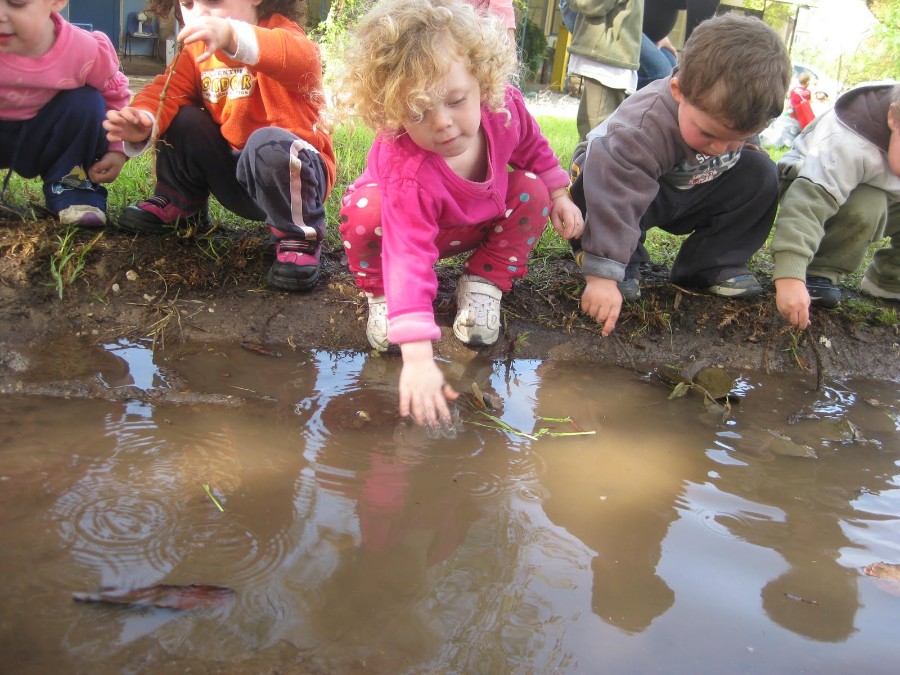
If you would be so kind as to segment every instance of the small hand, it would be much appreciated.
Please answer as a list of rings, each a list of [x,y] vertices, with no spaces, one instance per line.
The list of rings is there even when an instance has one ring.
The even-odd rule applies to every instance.
[[[435,362],[430,341],[420,341],[401,344],[401,350],[404,360],[400,378],[400,416],[411,416],[417,424],[433,426],[439,422],[451,423],[452,419],[447,402],[455,400],[460,396],[450,385],[445,382],[443,374]]]
[[[107,132],[107,139],[111,142],[123,142],[139,143],[146,140],[150,136],[153,126],[153,120],[136,108],[128,106],[117,111],[113,110],[107,111],[107,119],[103,121],[102,126]]]
[[[795,326],[801,329],[807,328],[811,323],[809,317],[810,297],[804,279],[786,278],[777,278],[774,282],[776,289],[776,306],[781,316]]]
[[[207,16],[196,19],[179,32],[176,40],[186,45],[198,42],[203,42],[205,46],[204,50],[196,59],[197,64],[206,61],[218,51],[222,50],[233,55],[237,49],[237,37],[230,22],[223,18]]]
[[[586,276],[586,287],[583,293],[581,303],[582,310],[586,312],[602,325],[602,335],[607,336],[613,331],[620,313],[623,300],[615,280],[590,276]]]
[[[95,183],[111,183],[117,178],[127,160],[127,156],[120,152],[108,152],[89,168],[88,175],[91,181]]]
[[[551,222],[554,228],[563,239],[576,239],[581,237],[584,229],[583,215],[577,205],[572,201],[567,192],[563,190],[562,194],[554,193],[550,215]]]

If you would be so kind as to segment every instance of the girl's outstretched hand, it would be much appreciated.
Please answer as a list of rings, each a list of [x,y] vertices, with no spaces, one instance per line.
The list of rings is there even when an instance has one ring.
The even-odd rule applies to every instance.
[[[176,40],[186,45],[198,42],[204,42],[205,50],[196,59],[197,64],[206,61],[217,51],[222,50],[229,54],[234,54],[237,50],[237,38],[231,24],[228,20],[218,17],[206,16],[197,19],[184,27],[179,33]]]
[[[144,114],[137,108],[127,106],[119,110],[108,110],[107,119],[103,121],[102,126],[107,132],[107,139],[111,142],[120,142],[141,143],[151,136],[153,125],[152,118]]]
[[[563,188],[554,192],[551,196],[552,202],[550,214],[551,223],[559,235],[564,239],[576,239],[581,237],[584,229],[584,220],[580,210],[569,197],[567,190]]]
[[[400,379],[400,417],[411,416],[417,424],[431,426],[441,423],[448,424],[452,422],[448,401],[456,400],[460,395],[445,381],[442,372],[434,360],[432,346],[429,340],[401,344],[403,363]]]

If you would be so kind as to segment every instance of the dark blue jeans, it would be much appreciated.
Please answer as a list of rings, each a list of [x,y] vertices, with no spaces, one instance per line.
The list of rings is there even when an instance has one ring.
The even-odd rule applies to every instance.
[[[641,89],[651,82],[669,76],[677,62],[675,55],[667,49],[660,49],[647,35],[642,35],[642,39],[640,51],[637,89]]]
[[[99,91],[88,85],[77,89],[60,91],[32,119],[20,121],[0,121],[0,168],[8,168],[27,179],[40,176],[43,182],[43,191],[47,208],[54,213],[73,205],[90,205],[105,211],[107,194],[105,188],[90,181],[86,172],[108,149],[106,135],[101,125],[106,116],[106,104]]]

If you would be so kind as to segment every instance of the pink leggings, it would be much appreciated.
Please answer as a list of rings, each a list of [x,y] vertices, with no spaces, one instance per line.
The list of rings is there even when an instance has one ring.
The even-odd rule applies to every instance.
[[[475,225],[459,225],[440,223],[438,236],[435,242],[441,259],[474,250],[464,265],[466,273],[479,276],[493,283],[505,292],[511,290],[512,280],[527,275],[527,258],[547,223],[550,201],[546,186],[532,172],[512,171],[509,175],[509,186],[504,214],[495,220]],[[369,183],[344,196],[340,213],[340,230],[350,270],[354,273],[357,287],[376,296],[384,294],[384,283],[382,274],[381,201],[380,185]]]

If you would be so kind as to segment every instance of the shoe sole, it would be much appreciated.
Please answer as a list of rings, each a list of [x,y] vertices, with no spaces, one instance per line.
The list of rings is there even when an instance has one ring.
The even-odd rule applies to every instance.
[[[193,216],[186,219],[180,219],[172,223],[151,222],[127,208],[121,212],[116,224],[119,228],[133,233],[155,235],[173,234],[181,230],[194,229],[197,233],[208,232],[211,228],[211,224],[208,219],[204,219],[200,216]]]
[[[814,297],[810,294],[810,303],[815,306],[827,309],[831,309],[836,307],[841,303],[841,298],[825,297]]]
[[[293,291],[303,291],[312,289],[317,284],[320,274],[318,268],[312,277],[300,278],[290,275],[281,275],[275,268],[270,268],[267,277],[267,282],[269,286],[280,290]]]
[[[762,287],[743,289],[739,289],[713,288],[715,287],[706,289],[709,294],[720,297],[729,298],[740,298],[740,299],[756,297],[762,293]]]

